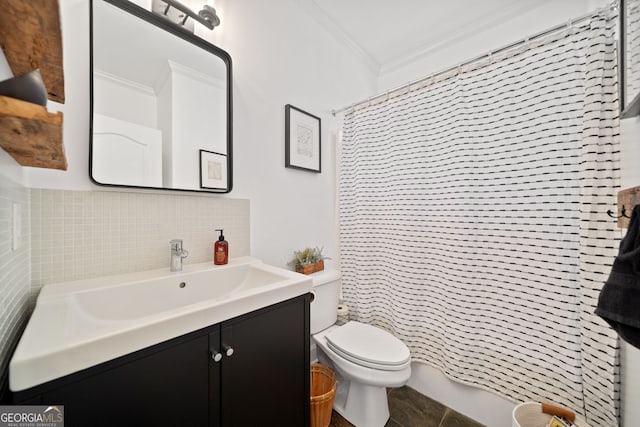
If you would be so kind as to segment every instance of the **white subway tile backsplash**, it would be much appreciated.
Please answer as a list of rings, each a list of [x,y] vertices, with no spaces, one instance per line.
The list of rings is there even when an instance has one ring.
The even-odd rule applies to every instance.
[[[37,288],[48,283],[158,268],[168,267],[169,257],[169,241],[174,238],[182,238],[189,254],[184,263],[206,262],[212,259],[213,244],[217,238],[216,228],[224,228],[232,257],[249,255],[249,201],[208,195],[163,195],[144,193],[101,191],[71,191],[31,189],[32,285]]]
[[[32,308],[33,299],[30,294],[29,257],[29,190],[19,186],[0,175],[0,380],[4,380],[13,347],[24,323]],[[16,250],[12,249],[13,204],[20,204],[20,216],[21,244]]]
[[[213,244],[217,238],[216,228],[224,228],[232,257],[249,255],[249,201],[209,195],[158,194],[108,191],[71,191],[22,188],[0,175],[0,381],[6,378],[10,354],[23,325],[31,311],[37,295],[43,284],[150,269],[168,267],[169,259],[169,241],[174,238],[183,238],[185,248],[190,251],[185,263],[212,261]],[[14,202],[20,204],[22,244],[15,252],[11,247],[11,228]]]

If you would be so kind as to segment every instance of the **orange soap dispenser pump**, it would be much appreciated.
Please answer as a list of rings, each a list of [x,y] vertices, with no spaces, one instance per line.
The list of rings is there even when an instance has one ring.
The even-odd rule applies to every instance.
[[[228,263],[228,243],[225,239],[223,233],[223,229],[215,229],[220,232],[219,237],[214,246],[214,265],[224,265]]]

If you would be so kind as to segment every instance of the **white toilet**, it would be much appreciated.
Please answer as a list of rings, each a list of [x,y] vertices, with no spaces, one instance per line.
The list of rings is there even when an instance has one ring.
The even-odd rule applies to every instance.
[[[402,387],[408,380],[411,373],[409,348],[401,341],[383,329],[351,320],[342,326],[336,325],[340,282],[340,275],[338,271],[329,269],[312,275],[314,299],[311,304],[311,334],[316,344],[318,361],[334,369],[338,377],[338,385],[334,402],[334,409],[348,421],[358,427],[383,427],[389,418],[389,413],[386,387]]]

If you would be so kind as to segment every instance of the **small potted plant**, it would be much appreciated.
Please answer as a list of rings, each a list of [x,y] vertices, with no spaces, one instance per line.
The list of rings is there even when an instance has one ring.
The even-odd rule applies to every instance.
[[[287,264],[294,268],[297,273],[310,274],[324,269],[324,260],[329,258],[322,255],[322,248],[314,247],[316,248],[307,248],[298,251],[294,251],[294,258]]]

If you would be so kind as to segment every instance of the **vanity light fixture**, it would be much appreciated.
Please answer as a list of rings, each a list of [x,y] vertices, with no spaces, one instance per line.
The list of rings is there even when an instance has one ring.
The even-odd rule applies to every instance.
[[[161,14],[171,21],[192,31],[192,28],[188,28],[187,20],[191,17],[194,20],[211,30],[220,24],[220,19],[217,14],[215,9],[211,6],[207,4],[203,5],[202,9],[197,13],[192,10],[186,5],[177,0],[153,0],[153,11]],[[178,10],[178,14],[173,13],[172,8]],[[162,7],[158,7],[158,4],[162,4]]]

